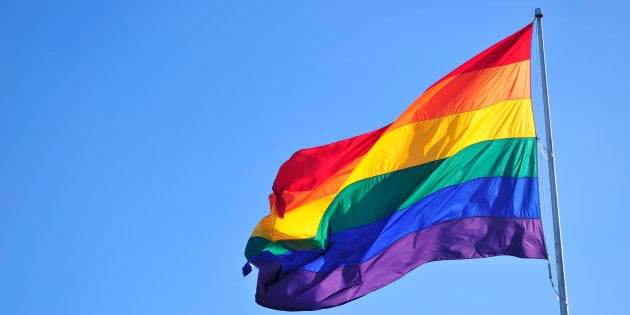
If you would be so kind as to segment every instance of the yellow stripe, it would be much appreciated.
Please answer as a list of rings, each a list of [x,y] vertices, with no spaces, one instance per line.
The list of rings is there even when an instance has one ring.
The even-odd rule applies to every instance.
[[[273,230],[273,225],[275,220],[277,216],[272,213],[272,215],[265,216],[263,219],[261,219],[255,228],[251,235],[251,237],[258,236],[273,240],[272,234]]]
[[[535,130],[531,103],[531,99],[522,99],[501,101],[491,106],[477,110],[414,123],[405,125],[384,134],[368,152],[346,180],[340,190],[359,180],[449,157],[468,146],[482,141],[516,137],[535,137]]]
[[[492,106],[477,110],[404,125],[383,135],[357,166],[342,186],[340,190],[357,181],[433,161],[450,157],[466,147],[483,141],[507,138],[535,137],[531,99],[522,99],[501,101]],[[264,218],[254,231],[252,236],[261,236],[272,241],[309,238],[315,236],[322,216],[336,195],[334,194],[305,204],[285,214],[284,219],[274,215]],[[416,148],[412,152],[409,148]]]
[[[319,223],[326,209],[338,193],[314,200],[285,214],[284,218],[278,217],[275,211],[271,215],[263,218],[253,231],[252,236],[258,236],[266,238],[272,241],[295,239],[303,239],[315,236]]]

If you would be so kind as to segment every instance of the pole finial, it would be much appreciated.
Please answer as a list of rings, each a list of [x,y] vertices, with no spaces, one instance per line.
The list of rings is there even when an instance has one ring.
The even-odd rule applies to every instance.
[[[535,18],[542,18],[543,16],[542,9],[540,8],[536,8],[535,11]]]

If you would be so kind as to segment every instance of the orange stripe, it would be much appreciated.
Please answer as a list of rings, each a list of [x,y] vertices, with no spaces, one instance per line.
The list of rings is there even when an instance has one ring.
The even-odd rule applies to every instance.
[[[389,131],[410,123],[442,117],[454,114],[476,110],[490,106],[502,100],[530,98],[530,60],[523,61],[498,67],[490,68],[468,72],[442,80],[430,88],[411,104],[408,108],[389,128]]]

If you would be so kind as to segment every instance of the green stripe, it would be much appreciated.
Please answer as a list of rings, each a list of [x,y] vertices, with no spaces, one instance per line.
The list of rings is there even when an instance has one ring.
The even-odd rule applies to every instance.
[[[254,236],[249,239],[246,246],[245,255],[247,259],[258,254],[264,250],[270,251],[274,255],[278,256],[285,253],[290,250],[276,242],[271,242],[267,239],[262,237]]]
[[[271,250],[276,256],[294,248],[323,248],[328,234],[368,224],[380,220],[395,211],[407,208],[428,195],[448,186],[460,184],[476,178],[485,177],[537,177],[536,152],[536,138],[509,138],[482,142],[466,147],[452,157],[381,175],[355,182],[342,190],[331,203],[323,216],[316,236],[310,239],[270,242],[263,238],[251,238],[246,250],[246,257],[259,253],[258,249]],[[267,245],[263,246],[265,240]]]

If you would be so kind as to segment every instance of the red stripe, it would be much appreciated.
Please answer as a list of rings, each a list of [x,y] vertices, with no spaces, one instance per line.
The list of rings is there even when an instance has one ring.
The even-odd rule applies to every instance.
[[[531,44],[531,40],[533,23],[531,23],[520,30],[485,50],[457,68],[432,85],[435,85],[446,79],[466,72],[487,68],[505,65],[530,59]]]
[[[388,126],[351,138],[313,148],[303,149],[295,153],[281,166],[277,176],[273,185],[273,192],[275,196],[275,205],[276,211],[280,217],[283,217],[286,209],[286,202],[282,196],[284,191],[302,191],[313,190],[334,174],[365,154],[381,136]]]

